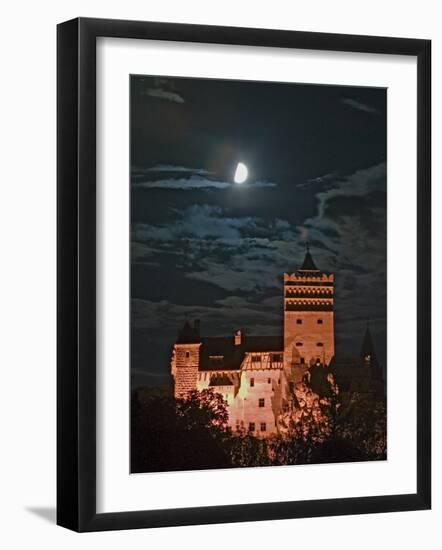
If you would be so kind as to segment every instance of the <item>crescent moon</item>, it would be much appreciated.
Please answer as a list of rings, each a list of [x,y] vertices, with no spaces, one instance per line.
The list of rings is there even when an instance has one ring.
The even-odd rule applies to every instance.
[[[239,184],[244,183],[247,179],[248,175],[248,171],[247,166],[243,163],[239,162],[236,168],[236,169],[234,177],[234,182]]]

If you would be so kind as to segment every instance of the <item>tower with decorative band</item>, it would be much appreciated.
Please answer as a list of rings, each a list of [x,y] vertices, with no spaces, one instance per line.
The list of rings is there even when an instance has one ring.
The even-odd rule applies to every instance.
[[[322,272],[316,267],[307,245],[304,261],[301,267],[293,273],[284,273],[284,368],[290,371],[292,367],[305,365],[318,364],[328,365],[335,354],[334,343],[334,275]]]

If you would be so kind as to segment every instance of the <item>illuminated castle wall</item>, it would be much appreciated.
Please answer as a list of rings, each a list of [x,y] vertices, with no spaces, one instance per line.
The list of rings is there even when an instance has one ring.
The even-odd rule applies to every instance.
[[[334,343],[334,275],[320,272],[316,267],[308,249],[303,264],[298,271],[292,274],[284,274],[284,363],[287,368],[293,365],[315,362],[328,365],[335,354]]]
[[[300,380],[308,367],[313,364],[329,365],[334,355],[334,319],[333,314],[334,274],[326,274],[317,269],[308,249],[301,269],[291,274],[284,274],[284,336],[245,336],[239,330],[227,337],[204,337],[200,335],[199,321],[192,327],[187,321],[180,333],[172,351],[171,370],[174,381],[175,398],[185,398],[190,390],[212,388],[227,400],[230,426],[234,430],[245,430],[263,438],[277,432],[276,416],[282,411],[293,405],[293,385]]]

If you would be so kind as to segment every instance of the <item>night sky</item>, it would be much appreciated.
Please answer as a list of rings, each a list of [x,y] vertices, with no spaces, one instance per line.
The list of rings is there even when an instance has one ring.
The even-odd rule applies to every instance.
[[[131,364],[133,385],[161,385],[168,381],[171,347],[184,320],[200,319],[202,335],[228,335],[238,328],[255,335],[282,333],[282,273],[295,271],[303,260],[307,240],[318,269],[335,274],[336,356],[347,357],[358,355],[368,317],[379,359],[385,369],[386,341],[386,90],[374,88],[131,76]],[[238,161],[247,164],[250,178],[242,185],[232,182]]]

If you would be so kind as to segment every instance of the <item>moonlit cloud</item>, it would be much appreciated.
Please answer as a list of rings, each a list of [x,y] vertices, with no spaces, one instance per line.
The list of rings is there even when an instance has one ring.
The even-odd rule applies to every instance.
[[[381,163],[366,169],[359,170],[348,176],[335,179],[334,184],[328,189],[324,191],[320,191],[316,196],[319,201],[318,214],[319,218],[323,217],[325,209],[327,204],[332,198],[340,196],[363,196],[376,190],[385,191],[386,167],[386,163]]]
[[[207,178],[194,174],[188,178],[177,178],[159,179],[152,181],[137,181],[133,182],[134,187],[139,188],[154,189],[152,188],[163,189],[190,190],[211,188],[222,189],[227,189],[233,187],[234,183],[226,181]],[[250,188],[276,187],[276,183],[265,181],[258,181],[254,182],[241,184],[241,189]]]
[[[368,113],[374,114],[378,114],[379,110],[373,107],[359,101],[349,98],[343,98],[340,102],[356,110]]]
[[[145,95],[156,98],[165,100],[176,103],[182,104],[186,101],[178,93],[165,90],[161,88],[149,88],[143,92]]]
[[[248,291],[259,291],[265,289],[279,289],[283,272],[291,265],[295,268],[302,259],[304,248],[298,241],[296,232],[292,230],[289,221],[280,219],[270,220],[252,216],[230,217],[221,207],[205,204],[192,206],[177,214],[177,218],[174,222],[158,226],[143,224],[134,224],[132,241],[138,243],[132,252],[140,255],[133,260],[146,261],[154,261],[159,251],[179,256],[175,263],[181,262],[183,276],[190,279],[210,283],[230,292],[237,290]]]
[[[136,167],[131,171],[134,173],[139,173],[141,174],[153,172],[183,173],[189,173],[203,176],[212,174],[208,170],[200,168],[195,168],[182,166],[161,164],[152,167],[146,168]]]
[[[386,248],[385,244],[386,224],[386,166],[384,162],[366,169],[357,171],[343,178],[337,178],[333,181],[328,181],[324,190],[319,190],[316,195],[318,203],[316,215],[305,220],[299,230],[306,235],[315,248],[314,255],[318,265],[325,265],[335,273],[336,297],[336,325],[341,345],[346,349],[352,349],[356,352],[354,337],[355,331],[362,334],[368,317],[372,320],[372,332],[381,340],[386,328]],[[372,300],[367,300],[367,296],[372,296]]]

